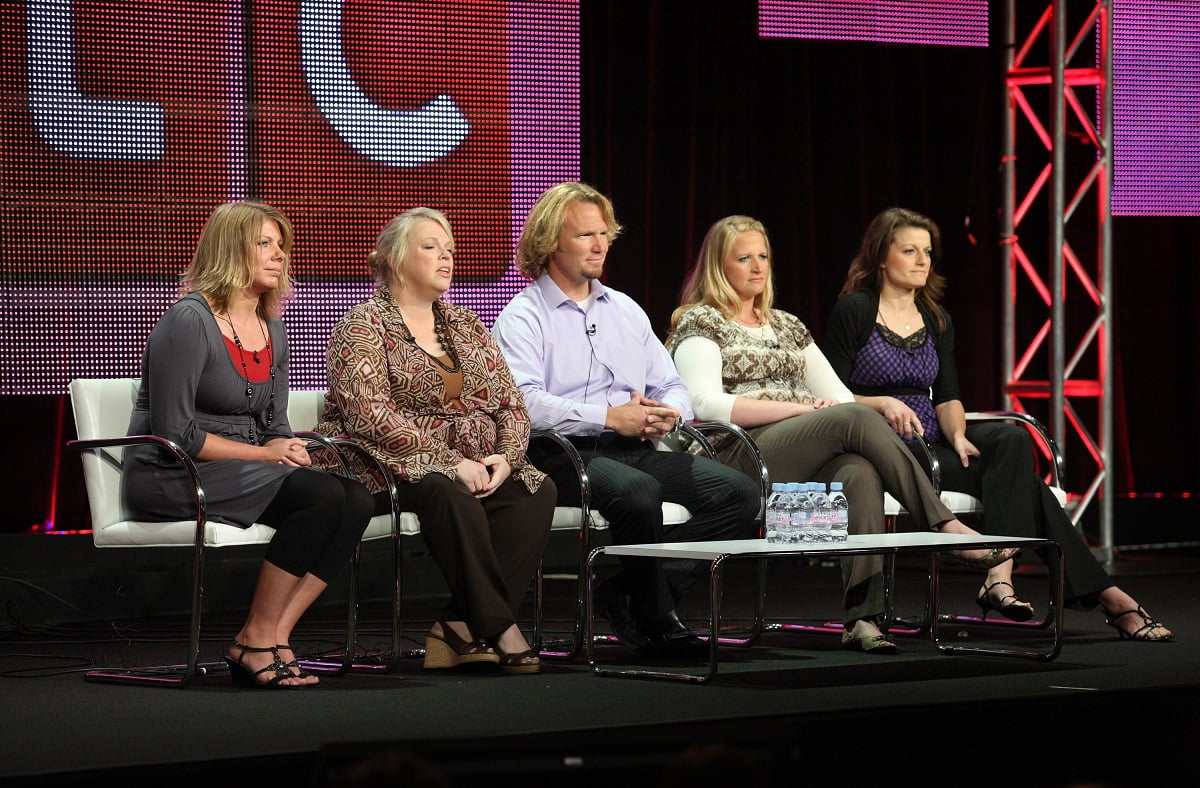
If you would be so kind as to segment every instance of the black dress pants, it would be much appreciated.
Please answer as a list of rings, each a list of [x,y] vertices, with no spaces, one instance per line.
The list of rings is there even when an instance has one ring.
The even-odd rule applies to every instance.
[[[711,459],[684,452],[658,451],[653,443],[602,432],[601,436],[571,439],[584,461],[590,482],[591,506],[608,520],[613,544],[629,544],[757,538],[757,518],[761,504],[758,484],[742,472]],[[652,623],[669,614],[678,604],[684,592],[707,568],[702,562],[679,559],[661,561],[622,558],[622,574],[613,581],[634,599],[638,614]],[[527,455],[532,463],[556,481],[562,505],[579,505],[579,482],[574,468],[561,448],[544,440],[532,441]],[[684,505],[693,516],[686,523],[670,526],[663,525],[662,505],[665,501]]]
[[[1032,439],[1025,427],[1000,421],[969,425],[965,436],[979,449],[980,455],[963,468],[957,454],[943,440],[932,445],[941,465],[942,489],[966,493],[981,500],[984,507],[984,525],[980,530],[988,534],[1053,539],[1062,547],[1065,568],[1064,604],[1075,609],[1091,609],[1097,605],[1099,593],[1114,584],[1052,493],[1036,472]],[[925,465],[920,450],[913,453]],[[1055,578],[1056,566],[1048,561]],[[1044,561],[1048,558],[1041,551],[1039,555]]]

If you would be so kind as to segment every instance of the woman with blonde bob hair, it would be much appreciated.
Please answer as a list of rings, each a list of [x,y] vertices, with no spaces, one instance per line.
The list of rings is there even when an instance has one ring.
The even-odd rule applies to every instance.
[[[191,263],[181,276],[183,295],[192,292],[204,293],[220,313],[225,311],[236,296],[253,285],[260,232],[264,221],[273,221],[279,230],[281,248],[285,255],[275,285],[261,294],[256,307],[257,315],[264,320],[279,317],[286,302],[292,295],[292,283],[290,277],[290,255],[294,242],[294,229],[282,212],[270,205],[255,201],[220,204],[213,212],[202,233]]]
[[[871,408],[855,403],[804,325],[796,316],[773,307],[772,258],[766,228],[750,216],[734,215],[716,221],[706,233],[695,265],[685,283],[666,344],[692,396],[697,419],[729,421],[745,428],[761,450],[774,480],[841,482],[850,503],[849,533],[870,534],[884,532],[883,491],[892,492],[924,527],[949,533],[975,534],[946,508],[904,443]],[[892,655],[900,649],[877,625],[885,607],[881,556],[865,556],[843,559],[844,649]],[[1012,551],[965,551],[947,560],[984,568],[1011,558]]]
[[[419,517],[423,537],[451,592],[448,606],[426,635],[424,665],[426,669],[495,668],[507,673],[537,673],[541,662],[516,623],[516,616],[547,542],[557,494],[554,483],[525,460],[531,424],[522,396],[493,337],[474,312],[441,299],[451,286],[455,264],[455,243],[448,218],[432,208],[416,207],[392,219],[381,231],[369,261],[378,288],[372,298],[351,308],[335,327],[328,351],[329,391],[319,432],[351,436],[396,477],[400,505]],[[378,492],[377,511],[386,513],[391,505],[386,493]]]

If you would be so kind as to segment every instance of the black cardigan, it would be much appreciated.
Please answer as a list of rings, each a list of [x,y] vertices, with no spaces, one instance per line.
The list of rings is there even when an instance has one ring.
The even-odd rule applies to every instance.
[[[879,294],[873,291],[858,291],[842,297],[836,302],[824,331],[822,347],[833,368],[854,394],[861,396],[881,396],[912,392],[901,387],[867,387],[851,383],[850,377],[860,350],[866,343],[875,327],[875,319],[879,305]],[[925,323],[927,332],[937,351],[939,362],[939,371],[932,387],[931,397],[935,406],[951,400],[962,400],[954,357],[955,332],[950,316],[945,310],[940,310],[946,322],[945,330],[938,331],[937,315],[922,307],[918,307]]]

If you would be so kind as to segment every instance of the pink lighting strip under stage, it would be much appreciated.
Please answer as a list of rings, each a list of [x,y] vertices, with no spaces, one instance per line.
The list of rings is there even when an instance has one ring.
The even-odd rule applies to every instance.
[[[798,0],[759,0],[759,37],[764,38],[792,38],[979,47],[989,46],[988,2],[984,0],[847,0],[806,2]]]
[[[204,220],[217,203],[252,197],[277,205],[296,225],[295,297],[284,313],[292,348],[292,387],[326,388],[324,351],[333,322],[372,291],[366,257],[386,220],[415,204],[444,210],[454,226],[459,254],[451,300],[476,310],[488,325],[525,282],[512,265],[513,247],[525,214],[545,187],[579,177],[579,11],[577,2],[454,0],[383,4],[366,0],[220,0],[205,2],[118,0],[31,0],[0,5],[0,113],[4,127],[0,168],[0,394],[59,394],[74,377],[136,377],[147,333],[176,296],[176,277],[186,266]]]
[[[1200,4],[1194,1],[1120,0],[1113,4],[1114,135],[1111,210],[1114,215],[1200,215]]]

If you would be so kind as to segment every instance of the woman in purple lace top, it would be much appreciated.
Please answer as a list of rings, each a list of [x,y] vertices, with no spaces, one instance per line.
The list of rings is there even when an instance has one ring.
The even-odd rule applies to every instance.
[[[1171,640],[1172,632],[1150,616],[1138,602],[1113,583],[1034,468],[1034,451],[1028,430],[1016,424],[991,422],[967,425],[953,356],[955,333],[949,314],[940,306],[946,281],[933,267],[940,254],[940,233],[933,220],[904,208],[888,208],[870,222],[824,333],[823,345],[830,363],[858,400],[877,410],[912,449],[922,437],[940,461],[943,489],[964,492],[983,500],[990,534],[1053,538],[1063,547],[1065,566],[1065,605],[1086,610],[1101,605],[1108,623],[1123,637],[1143,641]],[[976,600],[985,616],[993,610],[1013,621],[1030,620],[1033,606],[1020,600],[1012,583],[1013,560],[991,567]]]

